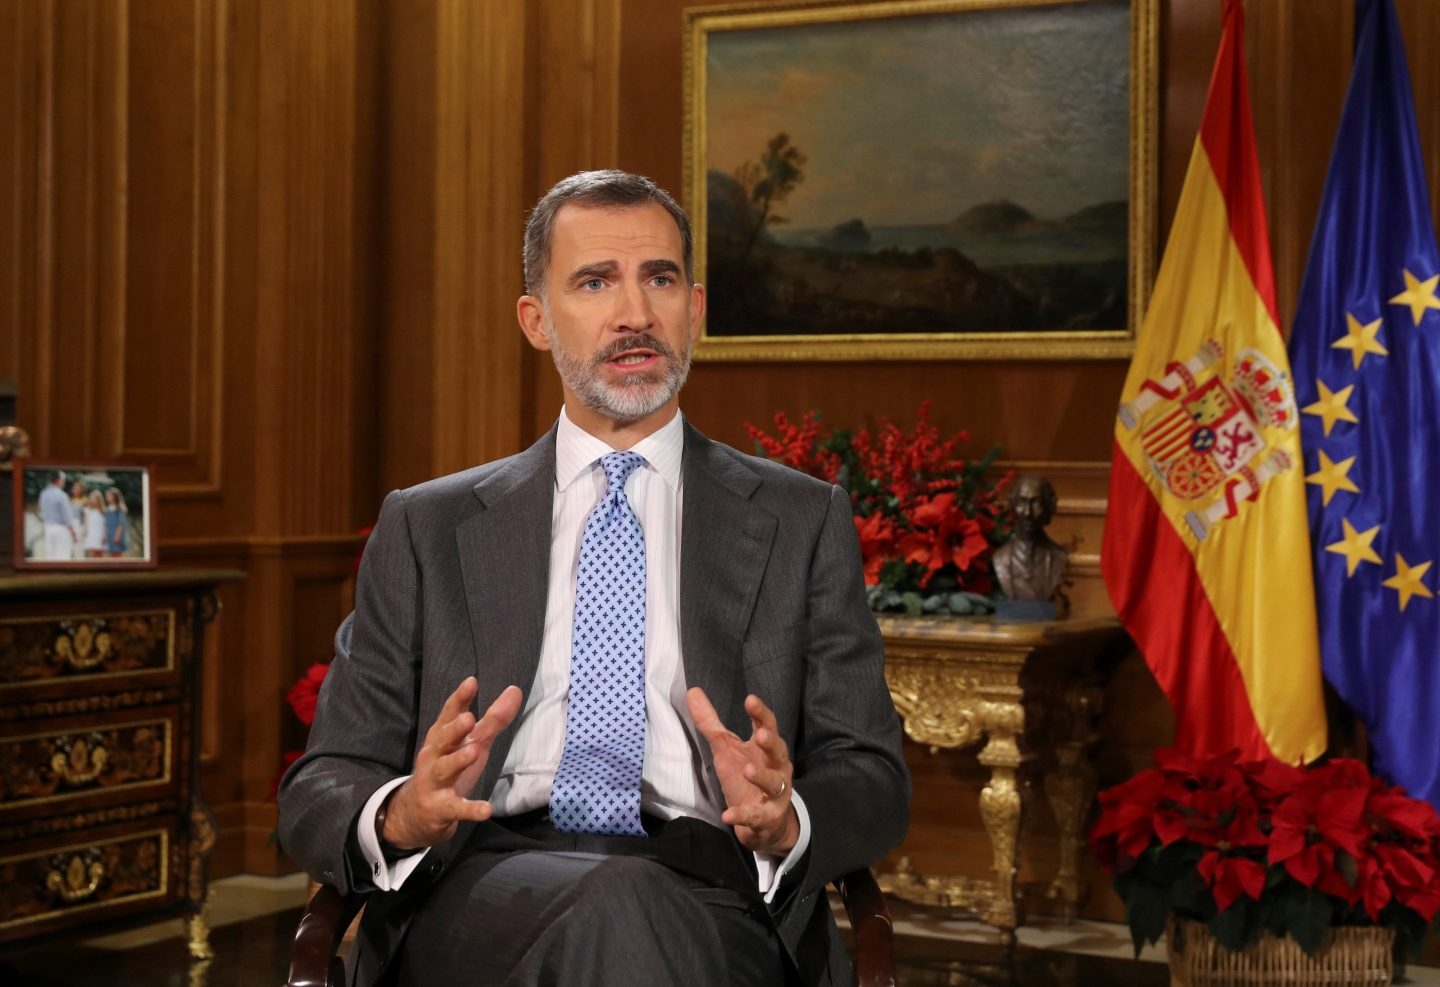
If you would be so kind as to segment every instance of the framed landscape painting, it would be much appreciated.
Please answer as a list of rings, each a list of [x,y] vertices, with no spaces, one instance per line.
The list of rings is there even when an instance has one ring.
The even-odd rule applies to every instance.
[[[696,227],[697,276],[708,288],[707,317],[696,356],[719,359],[1022,358],[1127,357],[1154,277],[1156,0],[900,0],[888,3],[829,2],[691,8],[686,14],[686,199]]]
[[[88,570],[122,568],[150,568],[156,565],[153,525],[153,490],[149,468],[140,465],[90,461],[46,461],[18,460],[13,472],[15,561],[16,569]]]

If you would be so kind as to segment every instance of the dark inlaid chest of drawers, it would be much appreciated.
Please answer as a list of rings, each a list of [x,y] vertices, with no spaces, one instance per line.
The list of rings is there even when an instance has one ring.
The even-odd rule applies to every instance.
[[[214,826],[198,791],[198,727],[203,630],[215,614],[214,586],[240,573],[206,570],[0,576],[0,947],[50,934],[181,915],[192,916],[192,951],[204,952],[205,858],[214,840]]]

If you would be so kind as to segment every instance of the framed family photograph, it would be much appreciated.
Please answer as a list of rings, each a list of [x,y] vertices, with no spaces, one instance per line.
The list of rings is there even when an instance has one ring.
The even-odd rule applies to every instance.
[[[1154,274],[1157,0],[897,0],[886,2],[818,2],[727,5],[686,10],[685,196],[695,225],[697,276],[709,288],[706,321],[696,355],[714,359],[1117,358],[1130,356]]]
[[[18,460],[13,471],[15,562],[16,569],[71,570],[154,567],[156,563],[153,528],[153,487],[148,466],[109,462]]]

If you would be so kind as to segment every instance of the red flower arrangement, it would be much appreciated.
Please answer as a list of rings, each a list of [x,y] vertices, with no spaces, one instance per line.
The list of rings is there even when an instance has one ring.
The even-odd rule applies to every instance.
[[[320,688],[329,669],[329,662],[311,664],[304,676],[295,683],[287,693],[286,698],[288,703],[301,723],[308,728],[313,724]]]
[[[991,611],[995,580],[990,561],[995,548],[1007,540],[1012,530],[1003,493],[1012,477],[1008,474],[991,483],[986,475],[999,453],[998,445],[979,459],[964,459],[959,449],[971,440],[965,431],[943,439],[930,419],[931,401],[921,403],[915,428],[908,434],[884,418],[875,435],[866,430],[822,429],[819,415],[812,410],[794,424],[782,413],[775,416],[775,436],[747,422],[746,427],[765,456],[842,487],[851,495],[872,610],[887,611],[973,613]]]
[[[1170,914],[1205,922],[1219,943],[1238,952],[1267,930],[1276,936],[1290,935],[1307,954],[1314,954],[1330,926],[1394,926],[1399,943],[1416,950],[1440,908],[1440,819],[1430,805],[1372,776],[1361,761],[1339,758],[1299,769],[1276,761],[1240,762],[1238,752],[1202,761],[1169,749],[1156,754],[1156,766],[1100,794],[1101,816],[1090,834],[1090,848],[1104,868],[1113,871],[1138,955],[1143,943],[1158,941]]]

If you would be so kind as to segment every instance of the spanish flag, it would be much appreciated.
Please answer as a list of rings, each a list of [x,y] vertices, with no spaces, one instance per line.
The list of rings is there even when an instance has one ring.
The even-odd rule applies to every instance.
[[[1278,315],[1244,60],[1242,0],[1225,0],[1220,45],[1202,120],[1172,229],[1123,391],[1115,435],[1101,570],[1113,605],[1175,708],[1177,746],[1201,756],[1238,748],[1249,757],[1273,756],[1289,762],[1316,759],[1325,749],[1326,731],[1297,406]]]

